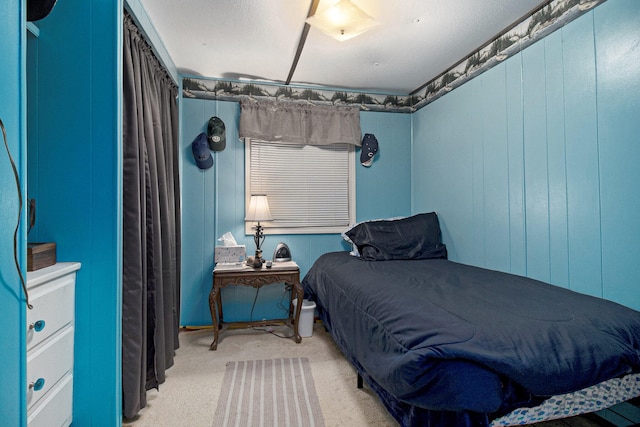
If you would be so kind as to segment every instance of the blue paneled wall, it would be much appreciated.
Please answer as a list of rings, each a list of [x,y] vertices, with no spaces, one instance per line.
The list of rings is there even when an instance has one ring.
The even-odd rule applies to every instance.
[[[120,344],[121,308],[121,211],[120,206],[121,166],[121,69],[120,65],[122,0],[68,0],[57,3],[50,15],[38,22],[39,38],[27,42],[25,1],[10,0],[3,3],[0,20],[4,32],[0,44],[3,60],[0,70],[0,116],[6,124],[9,147],[17,164],[23,196],[37,197],[38,227],[29,238],[57,242],[57,261],[80,261],[83,268],[78,272],[76,291],[74,385],[74,425],[119,425],[121,418],[121,348]],[[13,261],[13,232],[17,219],[18,198],[12,171],[7,158],[2,154],[0,172],[0,311],[2,315],[0,346],[3,356],[0,395],[0,410],[3,425],[26,426],[26,324],[24,299]],[[23,198],[22,222],[17,235],[18,259],[25,274],[27,233]]]
[[[0,316],[2,327],[0,327],[0,351],[2,355],[0,366],[0,376],[2,383],[0,390],[0,411],[3,425],[20,426],[26,423],[26,310],[18,273],[14,263],[13,237],[19,213],[18,191],[8,155],[3,140],[0,144]],[[0,117],[5,127],[8,147],[22,180],[21,191],[25,192],[26,186],[24,182],[26,159],[23,142],[25,133],[25,85],[22,79],[24,72],[23,58],[20,53],[26,44],[24,39],[25,27],[22,18],[24,11],[19,0],[8,0],[3,3],[0,12],[0,24],[3,34],[0,38],[0,52],[3,56],[0,68]],[[26,230],[23,222],[18,231],[18,259],[23,266],[26,261]]]
[[[183,266],[181,324],[190,326],[212,324],[207,301],[211,286],[211,272],[213,268],[213,249],[222,233],[231,232],[239,243],[246,245],[249,256],[255,249],[252,237],[244,234],[245,179],[244,164],[245,159],[244,144],[238,137],[239,104],[228,102],[183,98],[181,112],[183,228]],[[356,215],[358,220],[404,215],[410,212],[410,183],[411,117],[407,114],[363,112],[361,116],[361,133],[373,133],[379,141],[380,149],[376,160],[370,168],[361,167],[357,154],[356,185]],[[282,287],[265,288],[261,290],[254,312],[250,312],[255,292],[254,288],[230,287],[223,290],[225,320],[242,320],[284,317],[279,306],[283,295]],[[263,248],[265,256],[269,259],[279,241],[287,242],[294,259],[301,268],[301,279],[318,256],[326,252],[348,249],[338,234],[325,235],[267,235]],[[204,171],[196,168],[191,151],[191,144],[198,134],[205,131],[208,119],[216,115],[225,122],[227,143],[224,151],[214,153],[214,167]]]
[[[29,73],[36,72],[29,80],[28,173],[28,196],[36,198],[37,226],[29,235],[29,241],[56,242],[57,261],[77,261],[83,265],[77,274],[76,294],[73,425],[118,425],[121,419],[121,182],[121,92],[122,1],[104,0],[88,2],[81,0],[58,1],[49,16],[37,22],[39,37],[29,43]]]
[[[640,95],[640,2],[632,0],[613,0],[605,3],[414,114],[413,120],[412,207],[414,212],[434,210],[439,213],[445,240],[452,260],[529,276],[589,294],[614,300],[639,309],[640,255],[640,192],[637,187],[640,180]]]

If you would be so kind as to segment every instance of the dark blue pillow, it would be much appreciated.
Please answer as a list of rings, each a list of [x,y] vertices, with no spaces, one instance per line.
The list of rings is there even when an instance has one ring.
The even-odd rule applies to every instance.
[[[442,242],[442,237],[437,215],[434,211],[400,219],[371,221],[361,223],[344,233],[357,248],[361,258],[365,260],[379,260],[447,258],[446,246]]]

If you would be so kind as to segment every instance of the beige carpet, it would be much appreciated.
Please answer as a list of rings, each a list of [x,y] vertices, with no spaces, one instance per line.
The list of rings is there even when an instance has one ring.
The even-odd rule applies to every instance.
[[[356,372],[342,355],[320,322],[315,322],[312,337],[304,338],[298,345],[291,339],[281,338],[265,331],[245,329],[231,329],[221,334],[221,340],[216,351],[208,350],[214,335],[211,329],[184,331],[180,333],[181,348],[177,352],[174,366],[168,370],[166,383],[160,385],[159,391],[152,390],[147,393],[148,404],[139,414],[137,419],[123,422],[123,426],[134,427],[162,427],[167,426],[212,427],[215,413],[222,390],[222,385],[227,363],[231,361],[243,361],[261,359],[292,358],[308,358],[325,425],[329,427],[358,427],[362,426],[397,427],[398,423],[390,416],[375,394],[366,387],[362,389],[356,389]],[[537,424],[546,427],[576,426],[585,427],[600,426],[604,424],[580,417]],[[275,327],[273,332],[282,335],[290,334],[290,329],[286,327]]]
[[[211,329],[180,332],[181,348],[177,350],[175,365],[166,371],[167,381],[160,385],[159,391],[152,390],[147,393],[147,405],[140,413],[136,420],[123,422],[123,426],[140,427],[174,426],[211,427],[220,395],[227,362],[252,360],[301,357],[309,360],[316,391],[326,427],[342,426],[346,427],[369,426],[385,427],[398,425],[387,412],[373,392],[366,388],[360,390],[356,389],[356,373],[337,348],[320,323],[314,323],[313,337],[305,338],[299,343],[266,332],[246,329],[231,329],[221,334],[221,340],[216,351],[208,350],[214,335]],[[291,333],[288,327],[274,327],[274,333],[285,335]]]

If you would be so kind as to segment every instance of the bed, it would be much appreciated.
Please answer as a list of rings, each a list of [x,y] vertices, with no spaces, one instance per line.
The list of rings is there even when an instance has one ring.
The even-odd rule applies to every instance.
[[[356,225],[342,235],[354,246],[352,251],[326,253],[318,258],[302,282],[306,297],[316,302],[320,318],[338,346],[397,421],[404,426],[493,426],[521,424],[591,412],[640,395],[640,313],[624,306],[524,277],[448,261],[436,213],[425,213],[402,219],[370,221]]]

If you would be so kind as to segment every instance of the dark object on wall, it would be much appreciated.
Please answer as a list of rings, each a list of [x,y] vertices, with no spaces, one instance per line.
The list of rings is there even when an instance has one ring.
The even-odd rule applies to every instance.
[[[367,133],[363,136],[360,161],[363,166],[368,167],[372,164],[374,157],[378,151],[378,142],[376,138],[373,134]]]
[[[30,199],[27,199],[28,225],[28,230],[27,232],[28,234],[35,225],[36,217],[36,200],[32,198],[28,198]]]
[[[57,0],[27,0],[27,21],[35,21],[40,20],[44,18],[49,15],[55,5]]]
[[[197,166],[201,169],[205,170],[211,168],[214,162],[210,152],[209,147],[207,143],[207,137],[205,133],[200,133],[192,143],[192,150],[195,162]]]
[[[218,117],[214,116],[209,120],[207,129],[208,139],[209,146],[211,150],[216,151],[223,151],[226,146],[226,130],[224,122]]]
[[[277,245],[277,246],[274,252],[273,258],[273,262],[280,262],[291,261],[291,253],[289,248],[285,243],[281,242]]]
[[[27,271],[34,271],[56,264],[56,243],[28,243],[27,248]]]

